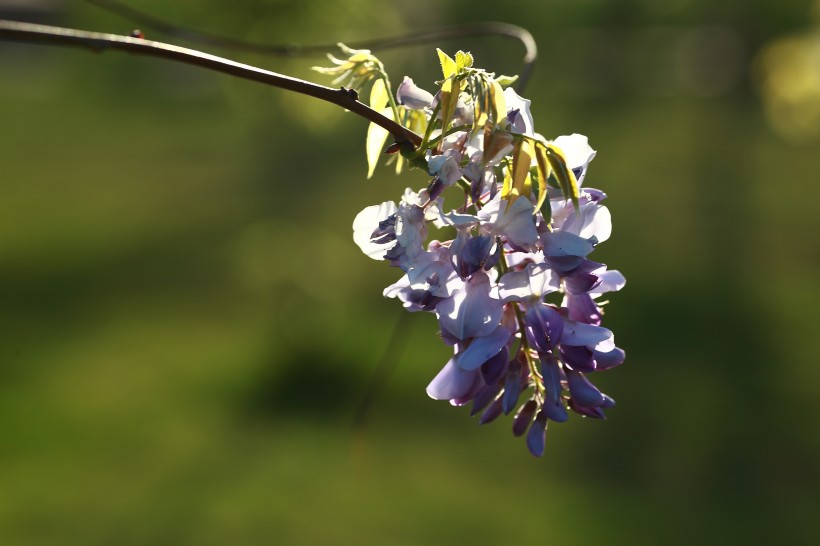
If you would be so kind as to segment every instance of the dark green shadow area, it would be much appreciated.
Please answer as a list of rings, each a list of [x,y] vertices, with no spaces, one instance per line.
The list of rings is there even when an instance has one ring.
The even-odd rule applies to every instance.
[[[626,364],[593,379],[619,402],[605,423],[577,418],[548,428],[546,456],[536,461],[511,434],[509,418],[481,428],[466,410],[428,399],[423,389],[449,357],[431,316],[414,315],[400,327],[404,346],[359,428],[352,422],[402,309],[380,295],[398,272],[362,256],[350,238],[355,213],[425,183],[421,175],[398,178],[385,166],[366,182],[365,123],[327,104],[169,63],[125,56],[0,43],[0,543],[9,545],[444,544],[814,545],[820,542],[820,435],[816,433],[820,384],[816,310],[819,306],[818,139],[788,131],[799,113],[787,117],[761,88],[761,55],[775,45],[816,32],[811,2],[607,2],[485,3],[267,2],[206,0],[195,6],[142,1],[141,8],[199,28],[254,40],[308,43],[347,41],[472,20],[502,19],[531,29],[542,52],[528,91],[538,131],[549,137],[580,131],[598,151],[585,184],[606,190],[615,230],[592,256],[627,275],[627,287],[611,297],[604,319],[628,354]],[[394,83],[406,73],[427,89],[439,75],[433,47],[471,49],[479,65],[508,74],[518,70],[521,49],[505,40],[479,38],[385,53]],[[49,10],[46,22],[100,31],[129,32],[131,23],[80,2]],[[307,69],[323,58],[291,60],[213,51],[289,74],[322,81]],[[804,120],[811,120],[813,101],[806,99]]]

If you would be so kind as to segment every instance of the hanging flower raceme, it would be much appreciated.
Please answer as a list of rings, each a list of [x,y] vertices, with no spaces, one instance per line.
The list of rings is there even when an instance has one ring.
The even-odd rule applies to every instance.
[[[387,202],[365,208],[354,220],[354,242],[371,258],[386,261],[402,270],[404,276],[383,291],[386,297],[399,299],[408,311],[435,314],[442,340],[453,348],[453,355],[427,386],[428,396],[459,406],[470,404],[481,425],[511,413],[513,435],[525,437],[528,449],[537,457],[543,454],[548,422],[566,422],[571,411],[586,417],[602,418],[615,401],[595,387],[589,377],[623,363],[625,352],[615,345],[613,333],[603,326],[603,294],[622,289],[626,281],[619,272],[589,258],[596,246],[611,237],[611,218],[602,191],[583,187],[589,165],[596,154],[584,136],[575,134],[548,140],[535,132],[529,102],[508,86],[515,80],[473,67],[472,55],[460,51],[454,59],[439,51],[444,78],[435,95],[405,78],[393,98],[381,64],[367,52],[345,50],[352,58],[335,62],[344,78],[365,82],[374,79],[370,106],[383,109],[410,129],[425,135],[416,151],[398,157],[398,171],[406,164],[423,167],[432,178],[427,187],[416,192],[408,188],[398,203]],[[367,146],[371,174],[387,136],[370,128]],[[459,201],[454,209],[445,213],[444,197],[455,193]],[[430,233],[450,234],[451,239],[426,241]]]

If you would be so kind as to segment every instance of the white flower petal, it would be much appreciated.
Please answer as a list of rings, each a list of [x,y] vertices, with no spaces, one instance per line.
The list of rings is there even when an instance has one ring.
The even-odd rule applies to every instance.
[[[381,204],[367,207],[360,212],[353,221],[353,240],[367,256],[375,260],[379,260],[383,259],[385,253],[396,244],[395,240],[384,244],[379,244],[371,242],[371,237],[373,233],[378,227],[380,222],[386,219],[396,212],[397,208],[395,202],[389,201]]]
[[[605,271],[600,273],[596,273],[602,281],[597,287],[590,291],[590,295],[594,298],[608,292],[611,292],[620,290],[625,286],[626,280],[624,276],[617,270],[613,270],[609,271]]]
[[[586,136],[578,134],[558,136],[553,142],[562,150],[566,159],[569,169],[582,169],[581,175],[577,180],[579,188],[582,185],[586,170],[589,164],[593,159],[597,152],[590,147]]]

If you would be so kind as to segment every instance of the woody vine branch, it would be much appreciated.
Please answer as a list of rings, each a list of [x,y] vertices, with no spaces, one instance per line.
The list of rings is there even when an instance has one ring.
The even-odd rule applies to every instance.
[[[237,77],[254,81],[317,98],[342,107],[382,127],[390,133],[398,143],[409,143],[416,147],[423,141],[420,136],[360,102],[355,91],[344,88],[334,89],[199,51],[160,42],[125,36],[4,20],[0,20],[0,39],[20,42],[85,48],[97,52],[116,50],[174,61],[201,67]]]

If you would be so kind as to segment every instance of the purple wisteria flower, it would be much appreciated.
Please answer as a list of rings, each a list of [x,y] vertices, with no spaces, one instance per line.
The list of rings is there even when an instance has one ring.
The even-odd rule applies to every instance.
[[[412,158],[424,164],[432,181],[417,193],[408,188],[400,200],[367,207],[353,220],[354,241],[369,258],[385,260],[402,271],[401,278],[383,290],[386,297],[399,299],[408,311],[434,313],[442,340],[453,348],[453,354],[427,386],[428,396],[459,406],[470,404],[481,425],[511,413],[513,435],[524,437],[528,449],[538,457],[544,453],[547,424],[567,421],[570,412],[599,419],[616,403],[589,381],[593,374],[622,364],[625,352],[616,346],[612,331],[603,326],[603,305],[598,298],[625,286],[623,274],[589,258],[597,246],[610,238],[612,225],[603,191],[583,187],[590,163],[596,155],[585,136],[574,134],[548,140],[535,132],[530,102],[508,86],[505,90],[492,74],[472,67],[472,57],[461,52],[453,59],[439,52],[445,80],[436,95],[419,87],[406,77],[396,92],[397,109],[424,129],[425,140]],[[445,213],[444,198],[457,199],[454,209]],[[426,242],[432,231],[452,238]]]

